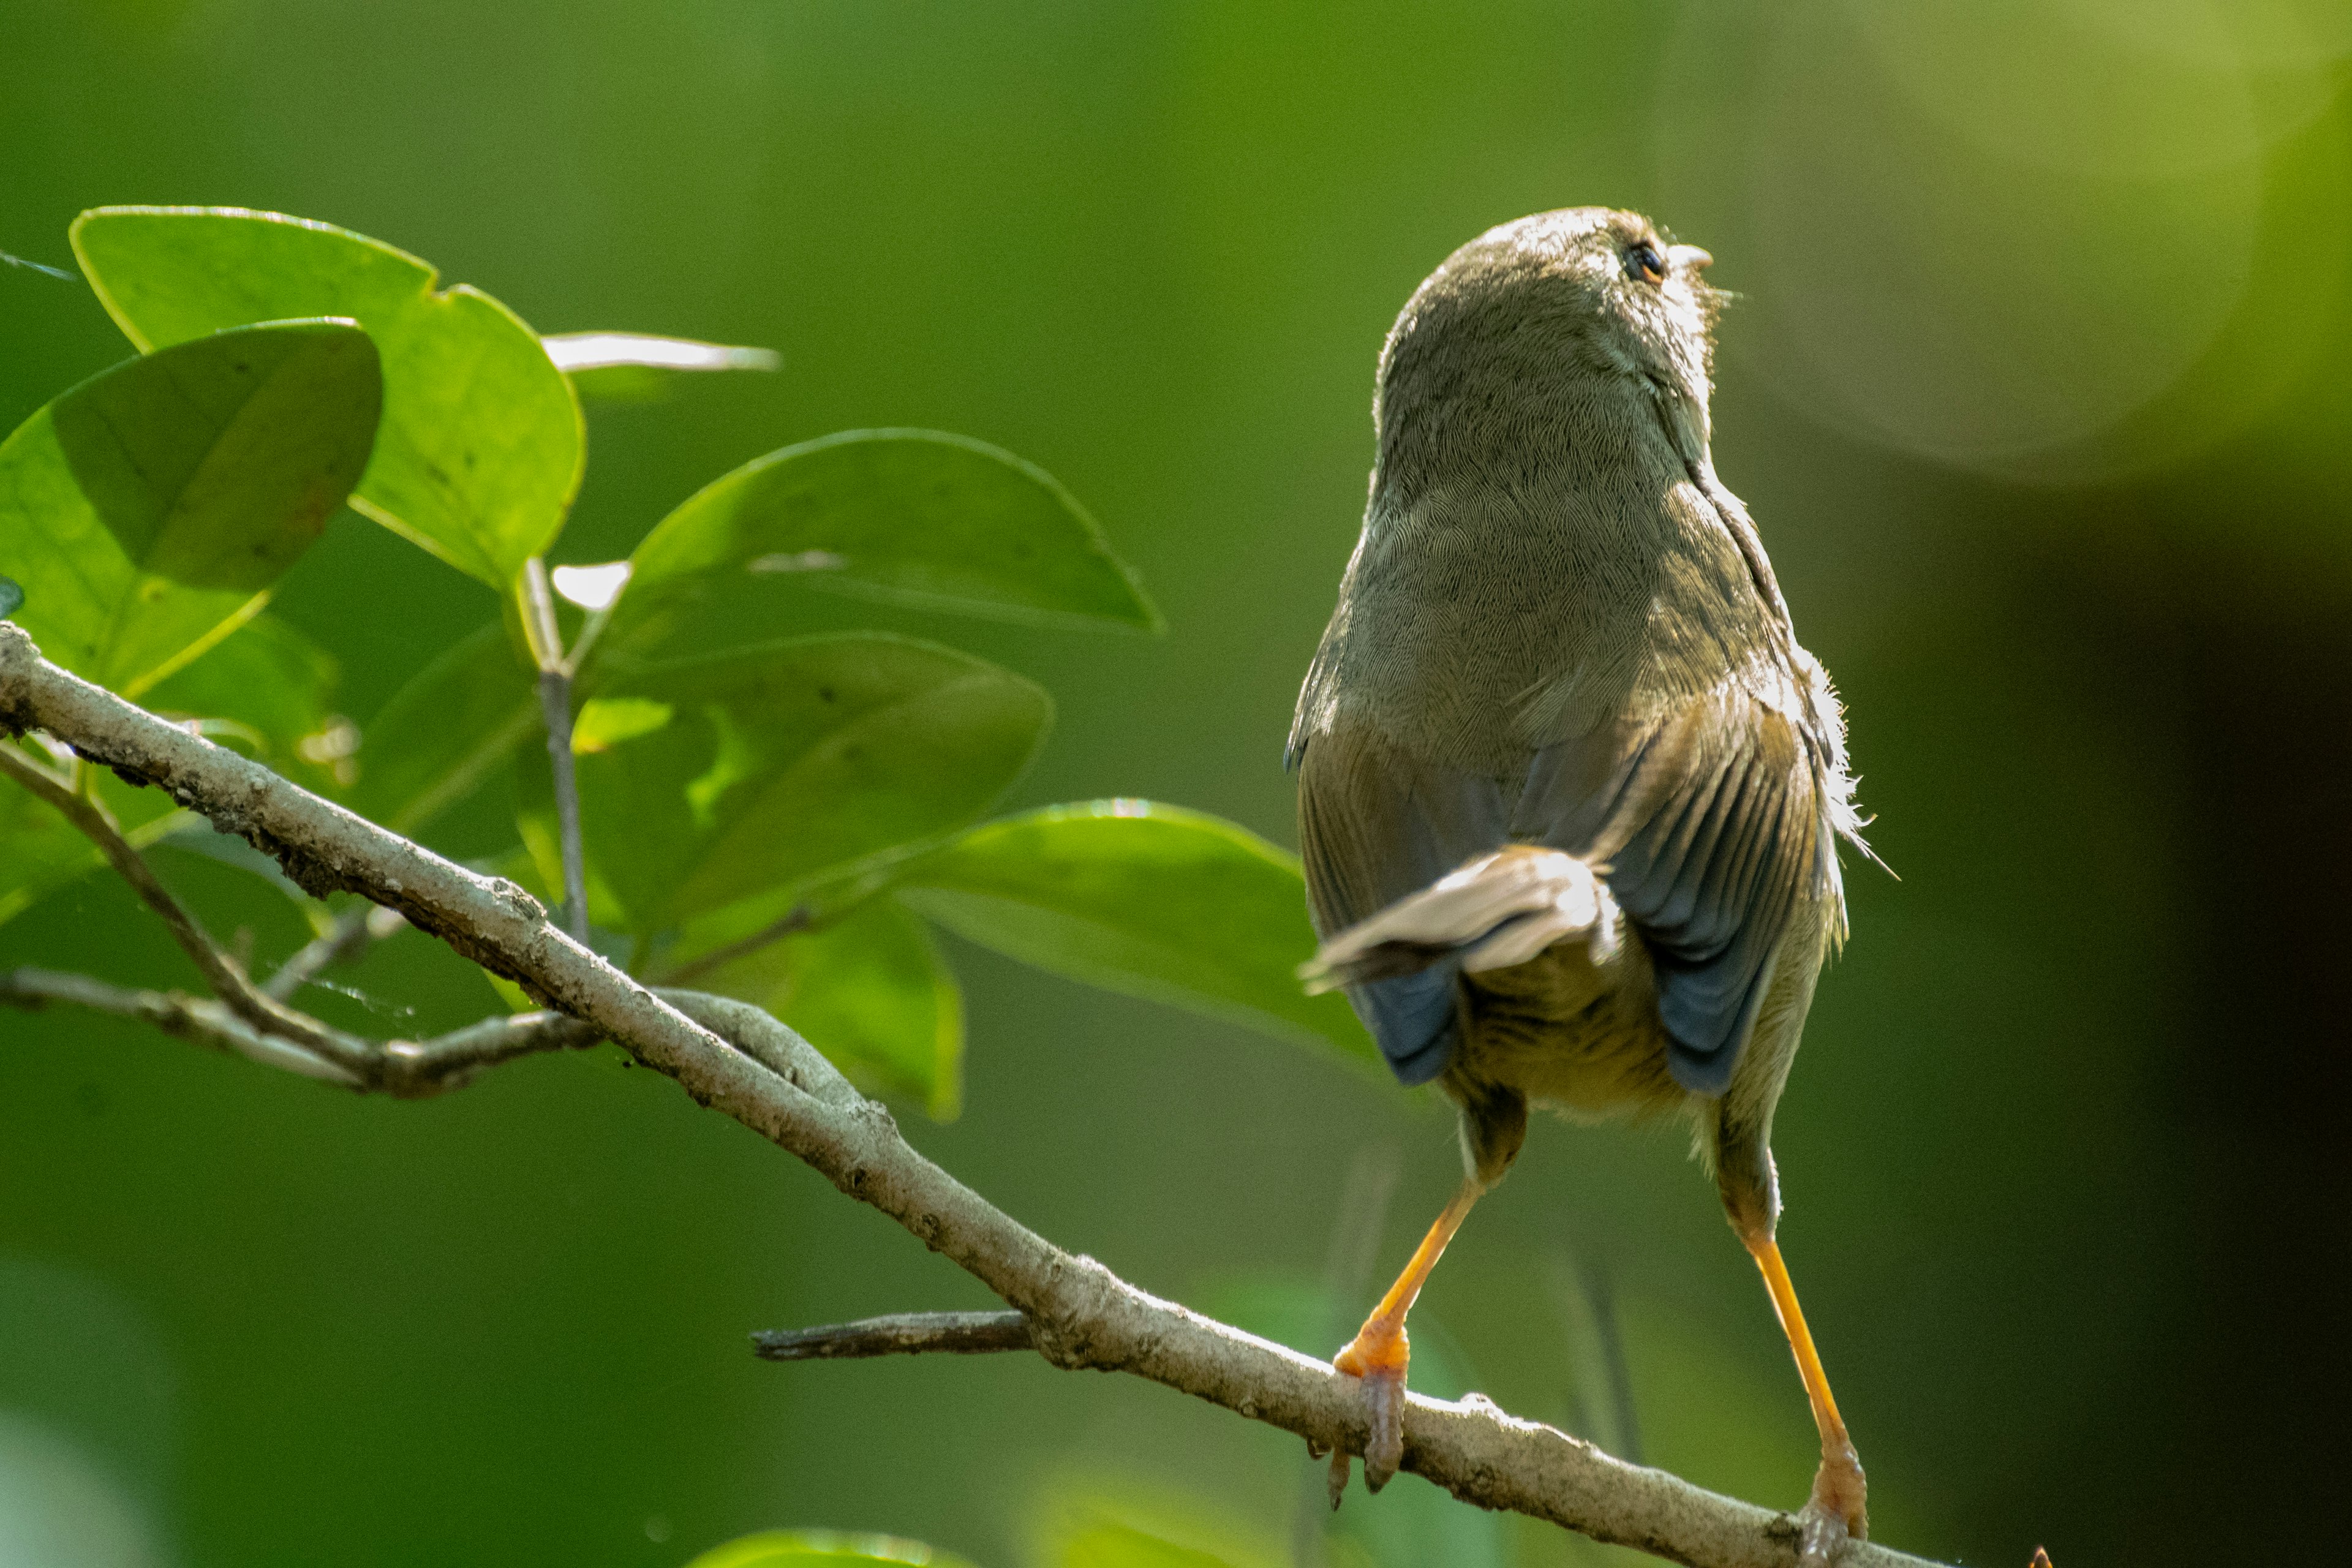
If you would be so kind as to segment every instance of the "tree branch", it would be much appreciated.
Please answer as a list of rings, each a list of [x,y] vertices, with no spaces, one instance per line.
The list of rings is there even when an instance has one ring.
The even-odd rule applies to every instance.
[[[133,780],[151,783],[279,859],[292,879],[317,896],[347,889],[394,909],[470,959],[622,1044],[643,1062],[675,1079],[697,1102],[719,1110],[805,1161],[846,1194],[878,1208],[986,1285],[1025,1318],[1037,1352],[1059,1367],[1128,1372],[1295,1433],[1314,1445],[1360,1450],[1368,1436],[1360,1386],[1327,1364],[1146,1294],[1089,1258],[1066,1253],[1011,1219],[908,1145],[886,1109],[864,1099],[801,1037],[751,1005],[687,993],[659,997],[549,924],[541,905],[511,882],[477,876],[47,663],[21,628],[0,623],[0,728],[42,728]],[[1404,1466],[1477,1506],[1511,1510],[1699,1568],[1791,1568],[1798,1530],[1790,1516],[1707,1492],[1664,1472],[1628,1465],[1549,1427],[1511,1417],[1476,1395],[1454,1405],[1411,1394],[1404,1415]],[[1846,1568],[1920,1568],[1923,1561],[1865,1542],[1848,1548]]]

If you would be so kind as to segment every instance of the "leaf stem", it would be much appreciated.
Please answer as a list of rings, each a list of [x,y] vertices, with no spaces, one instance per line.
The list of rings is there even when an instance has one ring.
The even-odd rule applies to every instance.
[[[538,682],[556,801],[564,895],[564,924],[568,933],[585,947],[590,937],[584,875],[584,855],[572,737],[571,695],[572,667],[563,657],[552,592],[543,558],[535,555],[527,561],[518,586],[526,630],[540,668]]]

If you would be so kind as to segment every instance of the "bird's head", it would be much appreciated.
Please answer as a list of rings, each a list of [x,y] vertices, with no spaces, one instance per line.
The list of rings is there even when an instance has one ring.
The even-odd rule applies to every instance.
[[[1585,206],[1538,214],[1495,227],[1459,248],[1419,287],[1401,314],[1382,351],[1377,413],[1385,460],[1394,441],[1418,437],[1450,446],[1465,437],[1465,422],[1524,427],[1570,403],[1643,389],[1688,411],[1704,442],[1712,361],[1712,329],[1722,298],[1701,276],[1713,258],[1696,246],[1675,244],[1642,214]]]

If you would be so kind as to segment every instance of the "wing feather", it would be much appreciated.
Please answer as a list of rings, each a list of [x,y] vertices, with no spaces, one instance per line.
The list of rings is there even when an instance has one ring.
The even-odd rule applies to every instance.
[[[1315,735],[1301,760],[1301,841],[1312,911],[1325,938],[1359,923],[1473,859],[1516,840],[1558,849],[1594,863],[1651,955],[1672,1071],[1686,1089],[1722,1093],[1751,1031],[1779,951],[1804,899],[1837,896],[1835,857],[1822,852],[1829,830],[1819,755],[1786,710],[1733,682],[1649,725],[1622,722],[1533,752],[1516,793],[1492,778],[1426,762],[1344,722]],[[1444,952],[1423,968],[1349,986],[1349,994],[1400,1079],[1418,1084],[1442,1071],[1454,1041],[1460,952]]]
[[[1496,780],[1422,762],[1351,726],[1340,725],[1317,734],[1299,758],[1301,849],[1312,914],[1319,934],[1328,939],[1433,883],[1458,866],[1506,842],[1502,789]],[[1443,1070],[1454,1047],[1458,1024],[1454,993],[1462,955],[1450,952],[1424,968],[1346,987],[1347,994],[1399,1079],[1409,1085],[1426,1082]]]

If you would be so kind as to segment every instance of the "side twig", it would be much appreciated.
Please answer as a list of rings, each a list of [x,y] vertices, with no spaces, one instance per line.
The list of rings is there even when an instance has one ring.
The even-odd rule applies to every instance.
[[[178,993],[121,987],[82,975],[24,967],[0,971],[0,1002],[31,1011],[60,1004],[146,1022],[172,1036],[268,1066],[356,1090],[405,1099],[429,1098],[462,1087],[488,1068],[528,1055],[594,1045],[602,1033],[562,1014],[536,1012],[490,1019],[424,1041],[368,1042],[371,1050],[354,1067],[324,1060],[293,1041],[257,1027],[218,1002]]]
[[[289,1040],[319,1058],[353,1074],[371,1049],[370,1044],[288,1007],[256,986],[234,959],[215,943],[195,918],[170,893],[136,849],[126,841],[110,814],[97,800],[78,792],[8,744],[0,744],[0,771],[59,812],[94,843],[113,868],[152,910],[159,915],[223,1005],[258,1030]]]
[[[360,1080],[343,1068],[276,1036],[263,1032],[215,1000],[191,997],[182,993],[122,988],[82,975],[24,967],[0,972],[0,1002],[32,1011],[59,1003],[146,1022],[169,1035],[268,1066],[348,1088],[362,1088]]]
[[[776,1361],[865,1358],[931,1352],[976,1353],[1034,1350],[1036,1344],[1027,1321],[1018,1310],[913,1313],[882,1316],[844,1324],[757,1332],[752,1337],[757,1357]]]
[[[864,1099],[801,1037],[754,1006],[688,993],[656,995],[549,924],[543,908],[513,883],[477,876],[48,664],[20,628],[0,622],[0,729],[44,729],[132,779],[151,783],[279,859],[291,878],[316,896],[350,889],[393,908],[466,956],[617,1042],[688,1092],[806,1162],[847,1194],[877,1208],[983,1283],[1027,1321],[1037,1353],[1058,1367],[1127,1372],[1289,1431],[1320,1447],[1361,1449],[1369,1436],[1359,1386],[1328,1365],[1143,1292],[1091,1258],[1067,1253],[1012,1219],[908,1145],[885,1109]],[[1473,1504],[1517,1511],[1698,1568],[1792,1568],[1799,1533],[1791,1516],[1708,1492],[1665,1472],[1628,1465],[1550,1427],[1510,1417],[1481,1397],[1451,1405],[1411,1394],[1404,1414],[1404,1466]],[[1923,1561],[1868,1542],[1848,1547],[1843,1568],[1923,1568]]]

